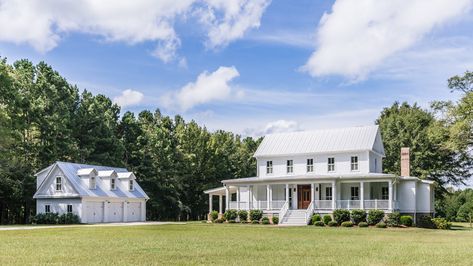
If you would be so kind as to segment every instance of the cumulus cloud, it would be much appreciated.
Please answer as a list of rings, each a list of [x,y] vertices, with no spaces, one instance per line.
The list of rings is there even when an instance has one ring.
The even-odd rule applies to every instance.
[[[114,98],[113,101],[115,103],[122,107],[124,107],[136,105],[142,102],[144,98],[144,97],[143,93],[129,89],[123,91],[121,95]]]
[[[188,110],[197,105],[206,103],[217,100],[223,100],[228,98],[232,95],[232,90],[230,83],[233,79],[239,76],[239,73],[235,67],[226,67],[220,66],[215,72],[209,73],[206,71],[200,74],[195,82],[191,82],[184,86],[177,92],[168,94],[161,98],[161,101],[164,106],[169,109],[178,109],[182,111]]]
[[[458,0],[454,1],[438,0],[427,1],[423,0],[400,1],[394,0],[381,1],[373,0],[336,0],[330,13],[325,13],[321,19],[317,32],[316,49],[302,69],[306,71],[313,76],[331,75],[332,74],[345,76],[354,79],[362,78],[379,65],[388,57],[411,46],[420,40],[435,27],[442,25],[464,14],[470,10],[473,4],[473,0]]]
[[[201,22],[208,27],[208,37],[207,46],[211,48],[226,46],[227,44],[236,39],[242,38],[248,30],[259,27],[261,18],[266,8],[270,4],[271,0],[236,0],[232,1],[224,0],[204,0],[206,4],[206,7],[201,9],[197,12],[199,14]]]
[[[166,63],[176,59],[176,52],[182,44],[174,28],[174,22],[178,19],[185,20],[187,14],[194,13],[198,14],[201,21],[207,26],[209,42],[214,46],[226,45],[231,41],[242,37],[248,29],[258,27],[261,16],[270,0],[257,0],[253,1],[239,0],[232,1],[206,0],[110,0],[81,0],[73,1],[51,0],[42,1],[34,0],[0,0],[0,25],[4,25],[0,30],[0,41],[21,44],[26,43],[40,52],[48,52],[57,46],[65,34],[77,32],[99,36],[106,41],[133,44],[145,42],[153,42],[157,45],[151,53]]]
[[[257,137],[275,133],[282,133],[298,131],[302,130],[298,122],[290,120],[285,120],[281,120],[273,121],[266,124],[264,127],[260,128],[252,128],[244,130],[243,134],[246,135],[251,136],[255,136]]]

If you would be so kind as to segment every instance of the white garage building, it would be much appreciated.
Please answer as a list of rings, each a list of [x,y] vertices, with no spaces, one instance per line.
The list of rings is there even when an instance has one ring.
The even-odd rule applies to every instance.
[[[52,165],[42,170],[36,174],[37,180],[37,191],[34,196],[37,202],[37,213],[45,213],[52,212],[61,214],[64,213],[76,213],[80,218],[82,223],[130,222],[146,221],[146,202],[149,198],[136,181],[135,175],[124,168],[90,165],[62,162],[57,162]]]

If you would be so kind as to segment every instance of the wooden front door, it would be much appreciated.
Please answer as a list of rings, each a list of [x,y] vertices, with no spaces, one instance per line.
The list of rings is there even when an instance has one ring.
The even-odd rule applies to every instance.
[[[298,185],[298,209],[307,209],[310,204],[311,200],[311,186],[309,185]]]

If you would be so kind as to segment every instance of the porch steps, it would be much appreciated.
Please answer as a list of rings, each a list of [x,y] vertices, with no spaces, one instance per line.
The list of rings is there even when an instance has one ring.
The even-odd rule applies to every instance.
[[[307,225],[305,215],[306,217],[306,210],[288,210],[285,216],[281,219],[280,220],[279,225],[286,226],[302,226]]]

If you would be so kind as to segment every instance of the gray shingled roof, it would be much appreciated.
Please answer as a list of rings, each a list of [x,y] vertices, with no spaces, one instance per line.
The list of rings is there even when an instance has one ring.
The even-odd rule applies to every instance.
[[[384,156],[384,150],[378,126],[365,126],[357,127],[322,130],[272,134],[265,136],[254,155],[254,157],[276,156],[287,155],[291,156],[296,155],[319,153],[346,152],[351,151],[374,151]]]

